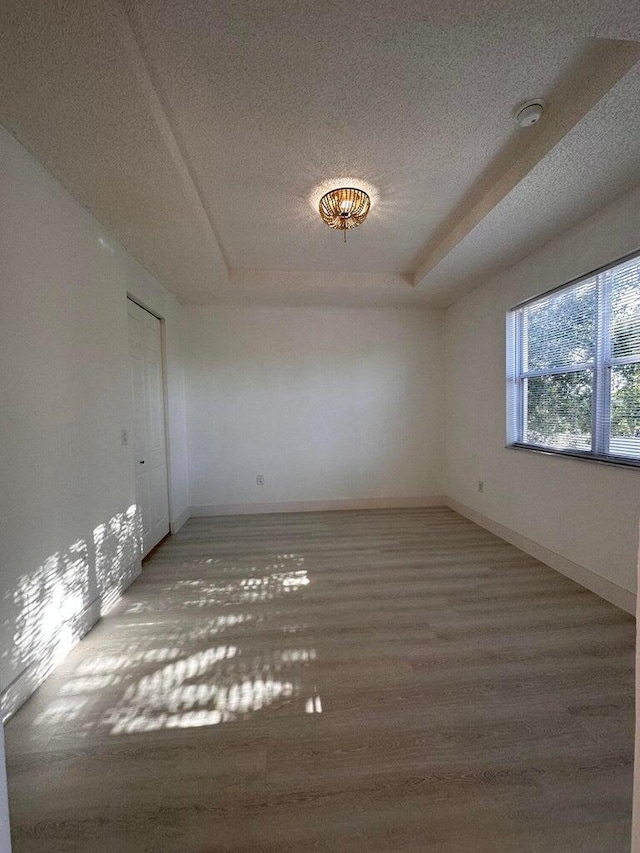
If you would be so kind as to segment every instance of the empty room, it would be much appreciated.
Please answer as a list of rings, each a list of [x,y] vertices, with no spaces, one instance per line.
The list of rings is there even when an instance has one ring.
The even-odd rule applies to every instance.
[[[636,600],[640,506],[640,10],[636,0],[394,2],[279,0],[0,0],[0,382],[0,853],[640,853],[640,781],[634,798]]]

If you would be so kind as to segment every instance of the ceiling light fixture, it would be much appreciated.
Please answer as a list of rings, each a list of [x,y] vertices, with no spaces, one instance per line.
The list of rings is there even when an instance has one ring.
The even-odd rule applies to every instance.
[[[319,206],[320,216],[329,227],[344,231],[344,238],[346,243],[346,231],[363,223],[367,216],[370,208],[370,197],[366,192],[360,189],[349,187],[343,187],[329,191],[320,199]]]

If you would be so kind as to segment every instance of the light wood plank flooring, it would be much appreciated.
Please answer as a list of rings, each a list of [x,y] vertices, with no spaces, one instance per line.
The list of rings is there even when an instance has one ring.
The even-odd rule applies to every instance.
[[[217,851],[372,853],[628,853],[632,786],[634,622],[629,616],[446,508],[193,519],[149,558],[142,577],[13,719],[6,730],[15,853],[213,853]]]

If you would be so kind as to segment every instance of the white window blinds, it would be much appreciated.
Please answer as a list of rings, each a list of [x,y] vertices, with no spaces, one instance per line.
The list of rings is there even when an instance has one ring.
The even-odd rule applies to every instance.
[[[633,257],[517,307],[508,314],[509,341],[508,358],[508,427],[510,443],[591,457],[640,463],[640,257]]]

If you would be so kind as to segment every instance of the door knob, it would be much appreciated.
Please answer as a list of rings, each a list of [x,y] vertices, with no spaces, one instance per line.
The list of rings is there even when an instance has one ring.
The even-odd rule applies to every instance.
[[[140,460],[140,463],[138,464],[145,464],[145,460]]]

